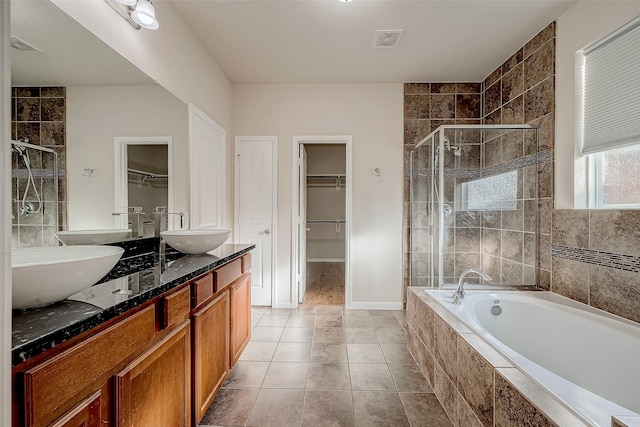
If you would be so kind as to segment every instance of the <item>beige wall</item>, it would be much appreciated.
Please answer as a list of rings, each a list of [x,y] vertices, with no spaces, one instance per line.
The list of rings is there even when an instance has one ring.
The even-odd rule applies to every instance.
[[[353,139],[353,215],[351,253],[352,300],[356,307],[402,308],[402,236],[400,232],[402,224],[402,188],[403,84],[355,84],[293,85],[234,85],[233,100],[233,135],[278,135],[278,150],[277,287],[275,305],[284,306],[291,305],[291,289],[292,143],[293,135],[351,135]],[[373,176],[376,165],[382,168],[382,177]]]
[[[187,212],[189,207],[188,198],[188,160],[187,155],[188,121],[187,106],[161,86],[100,86],[96,87],[67,87],[67,170],[68,192],[68,219],[69,229],[113,228],[115,219],[111,214],[114,209],[114,137],[157,136],[173,136],[173,160],[174,210]],[[89,180],[81,174],[84,168],[94,168],[94,175]]]
[[[574,175],[585,173],[581,167],[582,162],[574,162],[577,158],[575,150],[575,83],[575,52],[607,35],[631,20],[640,14],[640,1],[582,1],[577,3],[557,19],[556,90],[556,135],[555,160],[557,164],[555,178],[555,205],[557,209],[570,209],[576,207],[585,207],[584,200],[577,200],[574,205]]]

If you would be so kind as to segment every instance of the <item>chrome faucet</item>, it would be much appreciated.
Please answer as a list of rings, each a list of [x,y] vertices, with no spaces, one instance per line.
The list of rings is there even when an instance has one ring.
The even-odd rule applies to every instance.
[[[467,275],[472,274],[476,274],[480,276],[487,281],[489,282],[493,281],[491,277],[485,273],[479,270],[475,269],[467,269],[461,273],[458,284],[456,290],[452,296],[453,300],[453,304],[461,304],[461,300],[464,299],[465,294],[463,287],[464,283],[464,279]]]
[[[127,212],[116,212],[112,213],[112,216],[127,215],[135,215],[135,220],[132,220],[131,223],[132,237],[135,238],[143,237],[143,226],[141,222],[141,216],[146,214],[142,211],[143,207],[127,207]]]
[[[177,215],[180,217],[180,221],[179,226],[181,230],[183,227],[183,222],[185,214],[184,212],[166,212],[166,206],[157,206],[155,209],[154,216],[156,217],[154,221],[155,223],[155,237],[160,237],[160,233],[167,230],[168,222],[168,215]]]

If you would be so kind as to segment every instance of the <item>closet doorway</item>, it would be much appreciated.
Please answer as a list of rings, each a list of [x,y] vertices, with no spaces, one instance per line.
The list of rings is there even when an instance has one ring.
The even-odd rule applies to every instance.
[[[351,137],[294,137],[295,180],[297,184],[294,189],[294,260],[295,276],[294,294],[297,303],[309,306],[348,305],[349,297],[349,247],[351,199]]]

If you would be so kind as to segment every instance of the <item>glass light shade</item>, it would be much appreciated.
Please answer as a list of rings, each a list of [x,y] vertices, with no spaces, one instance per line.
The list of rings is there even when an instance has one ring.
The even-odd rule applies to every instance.
[[[146,0],[138,0],[135,10],[131,12],[131,16],[132,20],[141,26],[141,27],[149,29],[156,29],[160,26],[155,17],[155,11],[153,6],[150,1]]]
[[[136,2],[136,0],[115,0],[119,3],[128,6],[135,6]]]

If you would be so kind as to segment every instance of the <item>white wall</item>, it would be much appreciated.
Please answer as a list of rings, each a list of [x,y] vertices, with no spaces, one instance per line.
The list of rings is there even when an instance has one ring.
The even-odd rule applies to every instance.
[[[120,54],[185,103],[192,103],[227,130],[227,153],[233,152],[231,133],[231,83],[222,70],[167,0],[154,2],[157,20],[161,23],[159,29],[136,31],[102,0],[50,0]],[[232,217],[233,205],[233,189],[228,185],[226,191],[225,224]],[[232,165],[233,157],[228,155],[226,183],[233,183]]]
[[[11,243],[11,226],[10,189],[10,146],[7,142],[10,138],[10,116],[11,112],[10,103],[10,49],[9,45],[10,29],[10,1],[0,1],[0,141],[2,149],[0,153],[0,246],[0,425],[11,426],[11,290],[11,263],[10,259]]]
[[[157,86],[113,86],[67,87],[67,165],[69,229],[113,228],[115,221],[111,214],[114,210],[114,136],[173,136],[173,159],[174,211],[188,212],[188,158],[187,154],[188,122],[187,106],[165,89]],[[81,174],[84,168],[94,168],[94,175],[89,180]]]
[[[355,307],[402,307],[402,210],[403,174],[402,167],[403,145],[403,84],[353,84],[293,85],[233,85],[233,135],[278,135],[278,186],[277,285],[275,305],[284,306],[291,305],[291,265],[292,141],[293,135],[351,135],[353,139],[353,216],[351,249],[352,281],[352,297]],[[381,166],[382,177],[373,176],[375,166]]]
[[[607,35],[631,20],[640,14],[640,1],[579,1],[557,19],[556,98],[556,134],[555,157],[556,166],[555,187],[555,208],[560,209],[570,209],[576,207],[584,207],[577,199],[574,205],[574,176],[585,174],[575,150],[575,99],[576,95],[575,64],[575,52]]]

